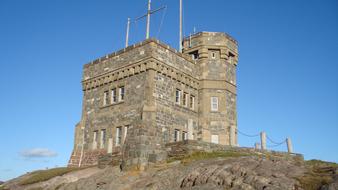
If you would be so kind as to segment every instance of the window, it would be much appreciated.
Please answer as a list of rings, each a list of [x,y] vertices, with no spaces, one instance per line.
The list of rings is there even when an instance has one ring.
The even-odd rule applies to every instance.
[[[184,93],[183,98],[183,105],[187,107],[188,105],[188,93]]]
[[[211,54],[212,59],[215,59],[216,58],[216,54],[217,53],[213,52]]]
[[[217,135],[211,135],[211,143],[219,144],[219,136]]]
[[[97,141],[98,131],[94,131],[93,136],[93,145],[92,149],[96,149],[97,147]]]
[[[121,127],[117,127],[116,130],[116,145],[120,145],[121,143],[122,128]]]
[[[174,136],[174,142],[175,142],[179,141],[180,131],[177,129],[175,129]]]
[[[209,48],[209,57],[212,59],[216,59],[217,57],[217,60],[220,56],[220,50],[215,49],[211,49],[211,51]]]
[[[198,51],[195,51],[189,54],[191,55],[193,60],[197,60],[199,58]]]
[[[218,111],[218,97],[211,97],[211,111]]]
[[[229,59],[229,62],[232,64],[234,64],[234,57],[235,55],[230,52],[229,53],[229,57],[228,55]]]
[[[101,137],[100,148],[104,148],[105,147],[106,137],[106,131],[107,130],[103,129],[101,131]]]
[[[113,90],[112,88],[111,95],[111,101],[112,103],[116,103],[117,101],[117,92],[115,88]]]
[[[187,140],[187,133],[188,132],[184,131],[182,133],[182,140]]]
[[[125,87],[123,86],[119,88],[119,101],[123,101],[124,100],[125,92]]]
[[[108,104],[109,100],[109,92],[107,91],[105,91],[104,94],[103,104],[104,106]]]
[[[175,100],[176,104],[180,104],[181,94],[181,90],[177,89],[176,90],[176,96]]]
[[[195,99],[195,98],[192,94],[190,97],[190,108],[193,109],[194,109]]]
[[[125,141],[127,134],[128,130],[128,126],[125,126],[124,129],[123,141],[125,142]]]

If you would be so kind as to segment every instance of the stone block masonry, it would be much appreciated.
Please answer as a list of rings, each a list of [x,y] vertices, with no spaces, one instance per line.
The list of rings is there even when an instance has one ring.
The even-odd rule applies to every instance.
[[[116,164],[120,159],[122,169],[134,168],[143,169],[147,167],[149,163],[153,163],[165,161],[169,155],[165,144],[187,140],[194,140],[223,145],[237,145],[237,134],[230,134],[237,128],[236,91],[236,68],[238,59],[237,42],[224,33],[206,32],[201,32],[183,40],[183,54],[156,39],[149,39],[98,59],[84,65],[82,82],[83,96],[81,119],[75,129],[75,142],[69,165],[73,167],[95,165],[108,162],[113,159]]]

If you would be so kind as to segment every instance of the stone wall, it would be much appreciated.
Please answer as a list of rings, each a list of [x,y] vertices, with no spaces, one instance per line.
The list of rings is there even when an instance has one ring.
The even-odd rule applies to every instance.
[[[197,127],[198,119],[198,109],[197,105],[198,101],[198,91],[188,86],[184,85],[178,81],[171,78],[160,73],[156,73],[154,80],[155,84],[154,96],[156,97],[155,101],[156,107],[156,126],[162,130],[162,135],[164,143],[173,142],[174,140],[174,131],[179,130],[181,136],[183,132],[187,132],[188,138],[190,137],[192,139],[197,138],[198,131]],[[183,104],[183,98],[182,96],[179,104],[175,102],[176,89],[180,90],[182,95],[186,94],[187,96],[186,105]],[[190,107],[190,96],[194,96],[194,103],[193,108]]]

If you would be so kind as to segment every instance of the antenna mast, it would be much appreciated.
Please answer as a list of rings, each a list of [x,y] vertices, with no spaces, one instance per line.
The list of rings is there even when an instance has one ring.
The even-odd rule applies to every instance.
[[[147,18],[146,33],[146,39],[149,39],[150,27],[150,22],[151,8],[151,0],[148,0],[148,5]]]
[[[130,18],[128,18],[127,24],[126,37],[125,47],[128,47],[129,36],[130,22]]]
[[[182,0],[180,0],[180,11],[179,9],[180,15],[180,24],[179,29],[180,27],[179,32],[179,51],[182,52],[182,32],[183,26],[182,28],[183,23],[182,16]]]
[[[166,8],[166,6],[164,6],[155,10],[151,10],[151,0],[148,0],[148,9],[146,14],[135,19],[135,21],[137,21],[145,17],[147,17],[146,33],[146,39],[149,39],[150,33],[150,18],[151,14],[153,14],[157,12]]]

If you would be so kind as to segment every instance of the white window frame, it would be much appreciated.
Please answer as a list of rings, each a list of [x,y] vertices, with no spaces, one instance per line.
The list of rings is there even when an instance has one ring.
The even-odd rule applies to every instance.
[[[183,131],[182,134],[182,140],[188,140],[188,133],[185,131]]]
[[[191,95],[190,96],[190,108],[194,110],[195,102],[195,96]]]
[[[109,98],[108,100],[109,95],[109,91],[104,91],[103,104],[103,106],[109,105],[108,104]]]
[[[176,89],[175,94],[175,102],[176,104],[180,104],[181,100],[181,95],[182,91],[180,89]]]
[[[117,93],[116,88],[113,88],[111,91],[111,101],[112,103],[116,103],[117,101]]]
[[[101,129],[100,138],[100,147],[101,149],[105,147],[106,135],[106,130],[105,129]]]
[[[124,133],[123,137],[123,141],[124,143],[127,135],[128,129],[128,127],[130,126],[124,126]]]
[[[213,96],[212,98],[211,96],[211,111],[218,111],[219,107],[219,104],[218,97]]]
[[[188,93],[185,93],[184,91],[183,96],[183,104],[186,108],[188,105]]]
[[[119,102],[124,101],[125,97],[125,88],[126,87],[122,86],[120,87],[119,88]]]
[[[219,135],[211,135],[211,143],[218,144],[219,144]]]
[[[174,142],[178,142],[180,139],[180,130],[179,129],[175,129],[174,134]]]
[[[122,131],[122,127],[116,127],[116,144],[115,142],[116,146],[120,146],[121,145],[122,137],[122,133],[121,135]]]
[[[97,141],[98,131],[97,130],[93,132],[93,142],[92,149],[97,149]]]

